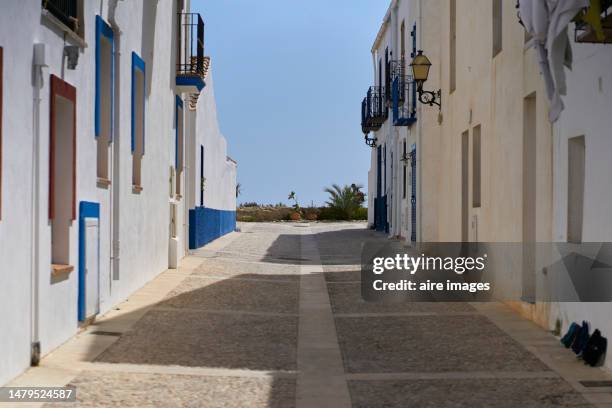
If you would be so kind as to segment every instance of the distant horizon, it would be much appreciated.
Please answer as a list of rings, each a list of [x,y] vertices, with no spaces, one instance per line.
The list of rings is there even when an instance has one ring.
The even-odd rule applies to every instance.
[[[255,202],[259,204],[289,204],[288,195],[294,190],[301,205],[323,205],[327,198],[324,188],[336,184],[362,184],[366,190],[371,149],[365,145],[360,126],[360,103],[371,81],[372,65],[369,47],[373,42],[385,12],[379,3],[366,0],[327,2],[320,0],[289,5],[279,0],[269,0],[263,4],[245,0],[236,0],[230,3],[193,0],[192,11],[201,13],[205,21],[205,51],[211,58],[220,128],[228,142],[228,154],[238,162],[238,179],[242,192],[236,204]]]

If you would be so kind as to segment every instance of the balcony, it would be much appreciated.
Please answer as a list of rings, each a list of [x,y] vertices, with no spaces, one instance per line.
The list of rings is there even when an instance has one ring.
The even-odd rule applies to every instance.
[[[210,62],[210,58],[204,55],[204,23],[202,17],[197,13],[178,13],[178,24],[179,28],[177,58],[176,88],[178,92],[186,92],[191,94],[190,108],[195,109],[195,105],[200,92],[205,86],[205,80],[208,70]]]
[[[379,130],[388,117],[388,110],[385,99],[385,87],[370,87],[365,98],[362,100],[362,130],[365,135],[370,132]]]
[[[407,75],[404,61],[394,61],[394,65],[391,94],[392,96],[392,118],[394,126],[410,126],[416,122],[416,102],[417,98],[416,89],[416,85],[411,75]]]
[[[55,17],[60,22],[71,30],[75,32],[78,30],[78,17],[77,0],[42,0],[42,7]]]
[[[580,43],[612,43],[612,0],[602,0],[599,2],[591,1],[591,8],[596,7],[597,3],[599,9],[588,10],[586,14],[581,15],[583,18],[576,18],[575,35],[575,42]],[[595,29],[593,24],[598,18],[597,14],[599,14],[599,20],[596,24],[601,24],[601,30]],[[597,15],[592,15],[593,12]],[[590,20],[588,22],[584,20]]]

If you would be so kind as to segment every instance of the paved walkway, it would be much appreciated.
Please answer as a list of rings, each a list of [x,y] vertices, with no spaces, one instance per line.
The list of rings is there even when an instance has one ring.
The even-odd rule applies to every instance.
[[[228,235],[186,258],[179,269],[166,272],[43,360],[41,364],[14,381],[12,385],[76,385],[79,402],[54,406],[103,407],[422,407],[612,407],[612,387],[585,388],[580,381],[612,379],[603,370],[586,367],[559,345],[558,340],[499,304],[435,303],[406,303],[393,305],[363,302],[360,297],[359,266],[362,243],[386,239],[356,223],[320,224],[243,224],[241,232]]]

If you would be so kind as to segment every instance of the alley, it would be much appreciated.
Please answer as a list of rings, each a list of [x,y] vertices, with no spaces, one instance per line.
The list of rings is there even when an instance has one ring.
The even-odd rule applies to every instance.
[[[241,225],[241,232],[232,233],[197,251],[177,270],[169,270],[43,360],[40,366],[27,372],[12,384],[76,385],[78,407],[178,407],[563,407],[612,406],[610,388],[585,388],[581,381],[607,379],[599,369],[586,368],[558,344],[557,339],[498,304],[432,303],[377,304],[361,301],[359,264],[362,243],[387,239],[359,223],[265,223]],[[63,408],[72,404],[49,405]]]

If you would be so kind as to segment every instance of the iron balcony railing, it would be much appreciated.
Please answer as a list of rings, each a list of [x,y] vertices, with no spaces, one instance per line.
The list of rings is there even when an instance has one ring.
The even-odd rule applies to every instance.
[[[199,13],[178,13],[178,19],[179,33],[178,38],[177,75],[182,75],[187,76],[192,75],[205,76],[204,38],[204,23],[202,18]]]
[[[382,125],[388,117],[388,110],[385,99],[385,87],[377,87],[373,86],[368,89],[366,97],[362,100],[362,130],[364,134],[374,131],[379,130]]]
[[[78,27],[77,0],[42,0],[42,7],[47,10],[60,21],[74,31],[76,31]]]
[[[389,83],[390,94],[389,101],[393,102],[394,98],[393,91],[393,84],[398,77],[402,85],[405,83],[407,76],[405,60],[401,59],[402,60],[394,60],[390,61],[390,70],[389,68],[390,76],[390,85]],[[405,99],[405,86],[400,86],[398,95],[399,101],[403,103]]]
[[[394,78],[392,86],[392,117],[394,126],[411,126],[416,120],[416,110],[417,92],[416,85],[411,75],[399,75]]]
[[[603,38],[599,38],[595,30],[580,18],[576,18],[575,31],[575,41],[581,43],[612,43],[612,0],[601,0],[599,4],[601,15],[601,26],[603,34]],[[594,7],[594,2],[592,2],[591,7]]]

